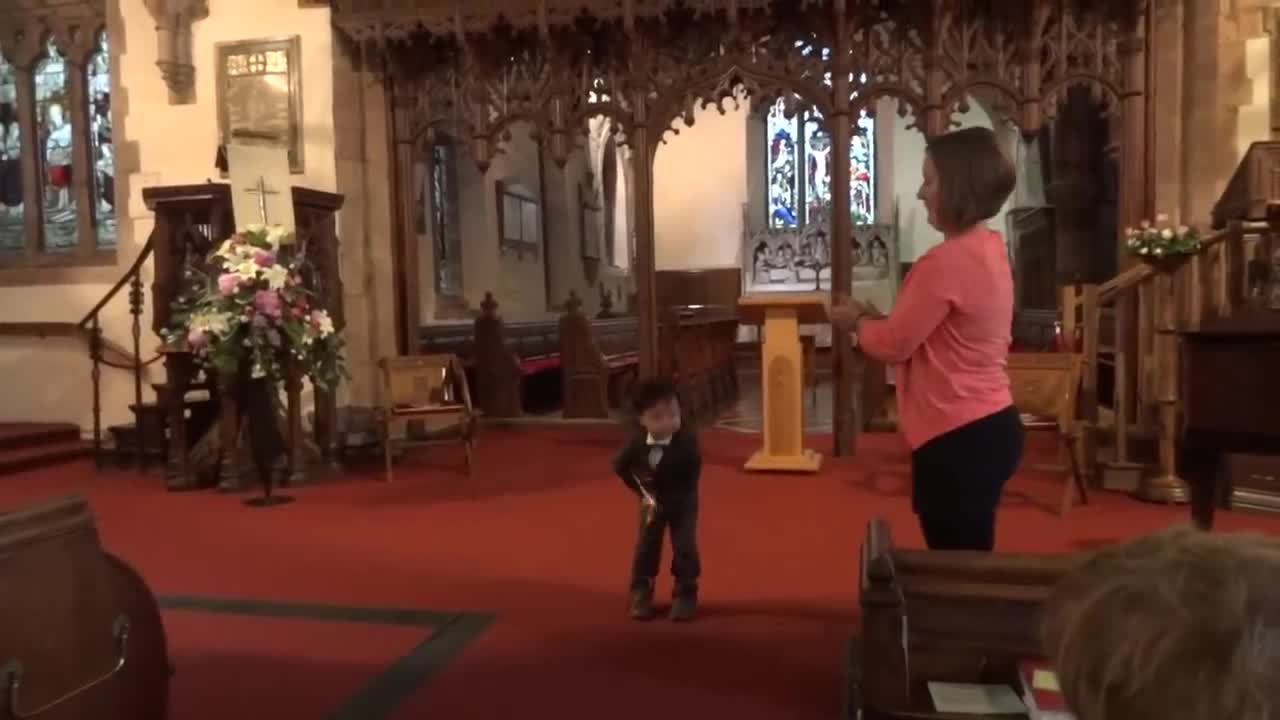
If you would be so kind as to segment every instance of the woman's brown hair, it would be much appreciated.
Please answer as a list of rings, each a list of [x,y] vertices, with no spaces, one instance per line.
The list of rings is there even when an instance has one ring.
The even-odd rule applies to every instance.
[[[971,127],[940,135],[927,142],[926,150],[937,174],[940,185],[935,220],[943,232],[959,232],[996,215],[1015,187],[1016,177],[1014,166],[1000,147],[995,135],[989,128]]]
[[[1063,579],[1053,591],[1045,612],[1045,650],[1056,669],[1065,700],[1079,720],[1274,720],[1280,716],[1280,543],[1273,538],[1247,534],[1211,534],[1188,528],[1175,528],[1100,550]]]

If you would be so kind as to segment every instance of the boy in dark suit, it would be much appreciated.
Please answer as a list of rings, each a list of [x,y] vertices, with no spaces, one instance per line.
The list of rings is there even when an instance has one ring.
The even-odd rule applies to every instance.
[[[674,386],[669,380],[656,379],[643,382],[635,395],[635,409],[640,426],[613,460],[614,471],[641,500],[639,537],[634,552],[630,600],[630,617],[646,621],[654,616],[653,596],[655,579],[661,558],[664,528],[669,530],[673,552],[672,567],[675,586],[670,618],[675,621],[691,621],[695,615],[700,562],[696,539],[696,528],[701,457],[695,432],[682,426],[680,407]]]

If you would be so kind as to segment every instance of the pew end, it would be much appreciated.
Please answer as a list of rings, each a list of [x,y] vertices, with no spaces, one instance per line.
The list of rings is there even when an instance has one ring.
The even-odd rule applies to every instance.
[[[928,681],[1009,684],[1018,689],[1017,664],[1042,654],[1040,633],[1041,611],[1055,583],[1077,562],[1074,555],[1044,555],[895,549],[888,524],[880,517],[869,521],[860,555],[861,628],[850,650],[850,702],[853,710],[861,710],[863,719],[884,718],[935,717],[927,686]]]
[[[168,714],[170,664],[165,633],[156,599],[141,577],[127,564],[103,550],[86,500],[72,496],[0,515],[0,568],[7,591],[0,595],[0,686],[4,702],[0,717],[36,717],[51,720],[90,718],[97,720],[164,720]]]
[[[620,407],[638,377],[639,363],[639,342],[638,320],[635,316],[591,320],[581,309],[581,302],[572,291],[564,313],[559,320],[560,355],[562,366],[562,405],[564,418],[608,418],[611,411]]]

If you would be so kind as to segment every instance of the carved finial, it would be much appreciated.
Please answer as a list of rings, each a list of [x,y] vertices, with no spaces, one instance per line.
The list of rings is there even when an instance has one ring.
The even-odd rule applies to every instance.
[[[472,138],[472,151],[473,159],[481,173],[487,172],[493,158],[492,144],[487,136],[478,135]]]
[[[574,290],[570,290],[568,298],[565,304],[566,311],[570,313],[577,313],[580,309],[582,305],[581,299],[578,296]]]
[[[484,314],[490,316],[495,315],[498,308],[498,304],[494,298],[491,292],[486,292],[481,307]]]
[[[600,283],[600,290],[601,296],[600,301],[601,309],[597,316],[600,318],[613,318],[613,294],[605,287],[604,283]]]
[[[169,104],[189,104],[195,101],[194,92],[195,69],[192,53],[192,24],[207,17],[209,13],[207,0],[147,0],[146,5],[156,23],[158,48],[156,64],[169,91]]]
[[[547,0],[542,0],[538,3],[537,12],[537,21],[540,38],[544,41],[550,39],[550,27],[548,17]]]

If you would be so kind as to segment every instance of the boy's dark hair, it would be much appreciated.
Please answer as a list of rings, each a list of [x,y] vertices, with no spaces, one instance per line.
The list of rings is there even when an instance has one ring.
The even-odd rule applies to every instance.
[[[643,413],[665,401],[677,399],[677,392],[674,384],[669,378],[656,377],[641,382],[634,393],[633,400],[634,410],[638,413]]]

